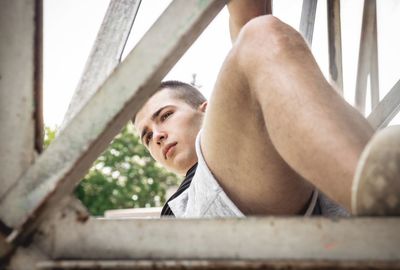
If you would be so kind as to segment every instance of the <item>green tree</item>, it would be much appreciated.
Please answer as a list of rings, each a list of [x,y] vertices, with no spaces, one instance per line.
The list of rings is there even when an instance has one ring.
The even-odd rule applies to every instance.
[[[176,186],[180,179],[174,174],[168,172],[152,159],[144,146],[140,144],[138,136],[132,130],[132,126],[128,125],[114,139],[109,146],[95,162],[87,174],[75,190],[75,194],[84,204],[92,215],[103,215],[105,210],[113,209],[143,207],[148,207],[161,206],[165,201],[166,190],[170,187]],[[55,136],[56,131],[46,127],[45,134],[45,145],[47,146]]]

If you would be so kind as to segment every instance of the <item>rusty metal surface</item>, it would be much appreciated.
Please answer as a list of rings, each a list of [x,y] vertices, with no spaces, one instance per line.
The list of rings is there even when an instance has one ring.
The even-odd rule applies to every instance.
[[[47,234],[54,238],[51,257],[55,259],[158,259],[204,259],[281,260],[285,259],[298,260],[333,260],[337,261],[360,260],[367,261],[400,260],[400,218],[353,218],[336,220],[325,218],[310,218],[292,217],[280,218],[267,217],[263,218],[229,219],[180,219],[120,220],[90,219],[84,223],[73,222],[69,219],[54,226]]]
[[[5,236],[1,233],[0,234],[0,262],[12,251],[13,247],[7,240]]]
[[[1,166],[0,175],[0,201],[16,183],[18,179],[26,169],[30,166],[34,159],[34,123],[33,119],[34,107],[34,76],[36,67],[34,54],[35,44],[35,34],[36,28],[35,13],[37,1],[25,0],[19,1],[0,1],[0,121],[1,125],[0,132],[0,162]],[[9,213],[11,208],[2,210]]]
[[[222,269],[309,269],[325,269],[323,270],[335,269],[400,269],[400,261],[386,262],[358,261],[343,261],[339,262],[335,261],[319,260],[271,260],[267,261],[259,260],[175,260],[146,260],[124,261],[114,261],[116,260],[107,261],[75,260],[77,261],[49,261],[39,262],[36,267],[39,269],[106,269],[110,270],[113,269],[147,269],[211,269],[215,270]]]
[[[43,0],[35,0],[35,21],[34,46],[34,63],[35,67],[34,72],[34,111],[35,133],[35,149],[37,153],[41,153],[43,150],[44,130],[43,109]]]

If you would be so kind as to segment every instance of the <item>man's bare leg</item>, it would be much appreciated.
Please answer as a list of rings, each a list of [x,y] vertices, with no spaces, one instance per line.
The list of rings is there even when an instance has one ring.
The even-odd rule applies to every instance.
[[[364,118],[341,98],[325,80],[304,40],[295,30],[271,16],[261,16],[247,23],[240,33],[222,68],[209,104],[202,135],[201,146],[207,163],[221,185],[229,196],[245,214],[292,214],[302,212],[309,199],[313,188],[310,183],[350,210],[351,183],[360,153],[374,132]]]

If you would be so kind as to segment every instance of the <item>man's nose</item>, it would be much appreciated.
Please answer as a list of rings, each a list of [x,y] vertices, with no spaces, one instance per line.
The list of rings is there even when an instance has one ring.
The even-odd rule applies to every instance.
[[[161,131],[154,131],[155,134],[154,134],[156,142],[158,145],[162,145],[161,144],[165,139],[167,139],[167,134],[165,132]]]

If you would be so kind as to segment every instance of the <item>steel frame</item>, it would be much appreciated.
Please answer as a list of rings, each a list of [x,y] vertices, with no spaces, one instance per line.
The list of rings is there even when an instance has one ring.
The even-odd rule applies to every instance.
[[[103,55],[110,55],[108,49],[96,55],[95,49],[86,70],[88,83],[83,79],[76,93],[86,95],[85,99],[71,115],[63,130],[49,148],[32,163],[35,151],[34,142],[34,125],[42,120],[37,115],[34,121],[29,117],[34,109],[30,106],[35,99],[34,92],[40,84],[31,78],[40,79],[40,59],[33,56],[37,50],[38,38],[36,34],[41,26],[36,17],[41,1],[25,0],[21,6],[12,1],[5,1],[0,4],[0,14],[16,13],[26,20],[16,17],[22,28],[34,20],[33,27],[26,29],[28,39],[22,48],[9,48],[7,43],[0,46],[0,75],[5,76],[5,80],[0,80],[2,100],[9,102],[12,98],[28,110],[22,113],[27,121],[19,123],[19,128],[28,128],[14,141],[22,142],[23,152],[16,151],[13,155],[17,160],[23,158],[22,166],[12,168],[13,176],[9,178],[2,172],[2,184],[0,196],[0,220],[13,230],[11,234],[0,236],[1,256],[9,254],[9,266],[13,269],[24,269],[25,264],[33,264],[42,269],[60,268],[60,263],[52,260],[80,260],[71,262],[72,267],[79,268],[82,259],[93,260],[128,260],[127,267],[140,268],[140,260],[145,260],[150,267],[157,266],[156,260],[173,261],[172,267],[198,268],[203,267],[213,268],[215,260],[222,262],[219,267],[266,267],[277,268],[290,265],[303,268],[328,267],[381,267],[400,268],[400,238],[398,233],[400,218],[355,218],[340,220],[321,218],[259,218],[203,220],[105,220],[89,218],[85,209],[69,197],[75,185],[120,129],[155,90],[162,78],[226,3],[220,0],[209,0],[195,1],[175,0],[121,64],[114,57],[111,64],[103,71],[96,74],[92,71],[104,61]],[[399,110],[399,88],[397,83],[390,92],[376,107],[369,118],[376,128],[386,125],[390,117]],[[317,0],[304,0],[300,28],[311,46]],[[28,63],[27,77],[21,79],[25,84],[22,92],[20,84],[13,84],[7,69],[22,66],[22,62]],[[137,1],[125,18],[118,44],[125,42],[139,5]],[[133,4],[127,0],[113,0],[103,27],[109,26],[118,12],[111,12],[111,6],[120,4]],[[9,35],[10,40],[18,41],[17,35],[10,32],[14,25],[0,23],[0,33]],[[337,31],[340,21],[334,16],[332,37],[336,41],[340,40]],[[0,118],[9,130],[19,118]],[[27,54],[17,57],[6,53],[15,50],[25,50]],[[4,140],[9,135],[0,132],[2,150],[5,146]],[[337,66],[342,63],[340,58],[333,58],[331,49],[330,55]],[[9,98],[4,91],[6,85],[13,93]],[[110,54],[120,56],[123,46]],[[335,52],[342,46],[335,42]],[[65,261],[64,269],[71,269]],[[9,253],[10,247],[14,248],[14,254]],[[22,243],[29,247],[17,247]]]

